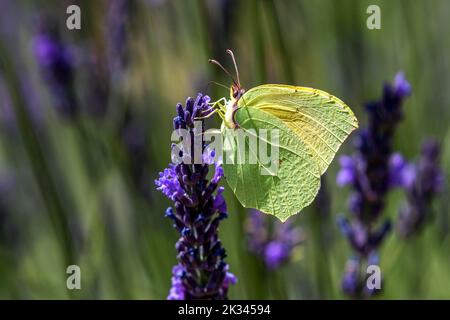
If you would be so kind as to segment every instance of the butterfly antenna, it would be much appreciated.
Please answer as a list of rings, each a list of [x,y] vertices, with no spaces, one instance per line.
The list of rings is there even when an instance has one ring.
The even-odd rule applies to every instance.
[[[208,62],[209,62],[216,65],[222,69],[231,79],[235,85],[239,85],[238,84],[228,70],[223,67],[218,61],[213,59],[209,59]]]
[[[231,56],[234,66],[237,79],[238,86],[241,87],[240,82],[240,80],[239,73],[236,61],[234,54],[232,51],[233,50],[227,49],[226,52]]]
[[[214,84],[218,86],[222,87],[228,90],[229,90],[229,87],[223,84],[219,83],[215,81],[211,81],[208,83],[209,84],[207,85]]]
[[[215,84],[216,85],[224,88],[228,90],[229,90],[229,87],[226,86],[220,83],[214,81],[210,81],[206,84],[205,91],[203,91],[203,92],[207,93],[209,89],[211,84]]]

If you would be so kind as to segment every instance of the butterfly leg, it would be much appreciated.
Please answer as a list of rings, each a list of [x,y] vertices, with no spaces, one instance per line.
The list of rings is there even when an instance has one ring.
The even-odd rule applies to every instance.
[[[205,116],[199,117],[194,118],[197,120],[209,118],[211,116],[216,113],[218,113],[222,120],[225,114],[225,107],[223,103],[221,102],[226,102],[226,98],[222,98],[212,103],[210,108],[207,109],[202,112],[203,113],[209,113]]]
[[[227,101],[225,97],[222,97],[222,98],[212,103],[210,103],[211,107],[203,112],[208,112],[208,111],[216,108],[223,109],[221,110],[225,111],[224,106],[224,104],[225,106]]]
[[[195,120],[199,120],[206,119],[210,117],[216,113],[218,113],[221,118],[223,118],[225,114],[224,113],[221,109],[216,109],[214,110],[205,116],[200,117],[196,117]]]
[[[225,97],[220,98],[219,100],[212,102],[209,103],[209,105],[214,106],[216,104],[220,103],[222,104],[227,102],[225,101],[227,101]]]

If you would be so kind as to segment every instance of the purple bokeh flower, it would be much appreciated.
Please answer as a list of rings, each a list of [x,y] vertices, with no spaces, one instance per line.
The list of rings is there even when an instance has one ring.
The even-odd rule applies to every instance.
[[[396,187],[409,188],[413,183],[415,179],[416,170],[414,165],[407,162],[404,158],[400,153],[395,153],[390,157],[389,164],[389,171],[390,187]]]
[[[361,290],[360,270],[361,264],[359,257],[352,257],[347,260],[343,277],[342,278],[341,286],[344,293],[350,296],[354,296],[358,294]]]
[[[267,267],[272,270],[277,268],[290,257],[292,251],[292,247],[288,244],[280,241],[270,241],[266,246],[264,252],[264,261]]]
[[[441,153],[439,144],[433,140],[427,140],[422,145],[421,155],[417,165],[410,165],[414,169],[412,175],[411,182],[404,186],[407,197],[405,204],[400,208],[397,226],[399,233],[405,237],[410,236],[418,232],[422,228],[430,214],[432,201],[438,193],[442,192],[444,185],[444,175],[439,163]]]
[[[403,116],[402,104],[405,97],[411,93],[411,87],[402,73],[397,73],[393,85],[385,84],[382,98],[378,101],[366,104],[366,110],[368,114],[368,123],[366,128],[362,128],[355,140],[355,152],[350,156],[343,156],[340,160],[341,168],[337,176],[336,182],[340,186],[348,185],[353,189],[348,201],[348,209],[352,214],[350,218],[339,217],[338,222],[342,232],[346,237],[357,259],[353,258],[349,260],[342,284],[344,292],[353,296],[360,296],[368,293],[363,290],[364,279],[360,276],[355,263],[363,264],[368,262],[369,258],[377,254],[378,249],[391,228],[391,222],[386,219],[383,223],[378,221],[384,208],[387,192],[392,188],[398,186],[404,187],[410,184],[413,177],[412,169],[400,155],[392,153],[392,141],[397,126]]]
[[[214,163],[213,159],[215,155],[213,150],[209,150],[205,142],[201,139],[201,152],[208,161],[200,164],[191,164],[190,162],[172,163],[163,171],[155,182],[157,189],[174,202],[174,206],[166,209],[166,216],[174,221],[174,227],[181,235],[176,244],[178,263],[172,270],[172,287],[169,293],[168,299],[227,299],[229,285],[236,283],[236,277],[229,270],[228,264],[224,261],[226,254],[218,235],[219,223],[228,216],[226,203],[222,194],[224,189],[218,185],[224,174],[220,161]],[[209,97],[199,93],[196,99],[189,98],[184,108],[181,104],[177,104],[177,115],[173,121],[175,130],[184,129],[188,130],[192,142],[199,133],[202,139],[205,128],[201,120],[201,132],[195,132],[199,128],[195,123],[200,114],[208,108]],[[194,159],[196,147],[189,150],[184,150],[182,146],[172,146],[172,151],[183,159]],[[212,178],[208,180],[209,167],[213,164],[215,169]],[[178,158],[172,154],[172,159]]]
[[[337,175],[336,182],[338,186],[344,186],[353,184],[355,180],[355,165],[354,161],[352,157],[347,155],[344,155],[339,158],[339,161],[341,168]]]
[[[48,84],[57,112],[64,117],[69,118],[74,116],[78,111],[74,82],[75,73],[74,58],[69,46],[63,43],[60,39],[57,33],[45,30],[36,34],[33,39],[33,52],[36,60],[41,70],[43,76]]]
[[[412,91],[411,85],[410,84],[407,80],[403,72],[398,72],[395,77],[394,82],[394,89],[397,95],[398,96],[402,98],[410,95]]]
[[[275,220],[273,227],[273,232],[269,232],[269,222],[267,216],[263,213],[257,210],[251,209],[246,226],[249,250],[259,256],[264,262],[267,268],[273,270],[278,268],[287,262],[290,258],[294,249],[304,240],[304,236],[300,229],[295,227],[290,220],[283,223]]]

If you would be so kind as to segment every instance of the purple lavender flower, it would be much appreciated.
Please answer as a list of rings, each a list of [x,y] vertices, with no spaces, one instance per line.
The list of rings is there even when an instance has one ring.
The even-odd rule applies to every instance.
[[[172,273],[171,286],[169,294],[167,298],[169,300],[185,300],[185,287],[184,287],[182,279],[184,275],[184,269],[179,263],[172,268]]]
[[[427,140],[422,145],[421,155],[417,165],[409,165],[414,169],[410,183],[403,185],[407,196],[407,202],[401,207],[398,219],[397,228],[400,234],[405,237],[410,236],[420,231],[430,214],[432,202],[435,196],[443,190],[444,182],[444,176],[439,164],[440,152],[440,146],[435,140]]]
[[[209,168],[209,163],[195,164],[189,164],[185,162],[177,164],[172,163],[163,171],[155,182],[157,189],[174,202],[174,206],[166,209],[166,216],[173,220],[175,229],[180,232],[181,236],[176,245],[179,263],[172,269],[172,287],[169,294],[168,299],[226,299],[230,284],[236,283],[236,277],[229,272],[228,264],[224,260],[226,254],[218,235],[219,222],[228,216],[226,204],[223,195],[223,187],[217,187],[223,175],[223,170],[219,161],[214,163],[215,171],[211,180],[207,179]],[[199,93],[196,99],[189,98],[184,108],[181,104],[177,105],[177,115],[174,119],[175,130],[188,129],[192,141],[194,141],[194,121],[204,111],[208,108],[209,97]],[[194,148],[187,150],[173,146],[172,151],[180,153],[188,159],[194,159]],[[204,159],[211,160],[213,151],[208,149],[206,143],[202,142],[201,151]],[[203,134],[205,128],[202,120],[201,126]]]
[[[63,116],[69,118],[74,116],[77,112],[77,104],[74,83],[74,61],[69,47],[62,42],[56,32],[42,31],[34,36],[33,43],[33,51],[37,62],[42,72],[44,78],[48,84],[54,101],[57,112]]]
[[[361,290],[360,270],[361,264],[360,258],[358,256],[354,256],[347,260],[344,274],[342,280],[341,286],[344,293],[350,296],[356,296]]]
[[[357,259],[353,258],[349,260],[347,270],[343,279],[343,288],[345,292],[353,296],[360,296],[368,293],[364,289],[364,279],[359,276],[358,268],[353,265],[358,264],[368,263],[369,257],[376,256],[381,243],[390,230],[391,225],[388,219],[381,223],[378,222],[385,204],[385,197],[390,188],[395,186],[409,184],[411,179],[408,166],[403,159],[397,155],[392,156],[392,142],[396,127],[403,115],[402,103],[405,97],[411,93],[411,87],[401,72],[395,76],[394,85],[385,84],[381,100],[367,104],[368,122],[367,127],[361,130],[355,141],[355,153],[351,156],[343,156],[340,161],[341,169],[336,177],[338,186],[350,185],[353,191],[349,198],[348,207],[352,215],[350,219],[342,217],[339,218],[338,222],[343,234],[347,237]]]
[[[339,162],[341,167],[340,171],[338,173],[336,180],[337,185],[340,186],[352,185],[354,183],[355,179],[355,165],[354,161],[352,157],[347,155],[344,155],[339,158]]]
[[[398,72],[395,77],[394,82],[394,87],[397,95],[403,97],[408,96],[410,95],[412,91],[411,86],[407,80],[403,72]]]
[[[264,252],[264,261],[266,265],[269,269],[273,270],[281,266],[284,262],[288,260],[291,254],[292,250],[291,246],[289,244],[278,241],[270,241],[266,246]]]
[[[389,161],[389,169],[390,187],[396,187],[409,188],[415,180],[415,172],[416,174],[415,165],[408,163],[400,153],[394,153],[391,157]]]
[[[247,221],[246,228],[248,240],[248,246],[249,250],[262,258],[268,269],[273,270],[278,268],[287,262],[290,258],[294,249],[304,240],[304,236],[299,228],[295,228],[290,220],[283,223],[278,221],[274,222],[273,232],[269,234],[269,225],[266,215],[257,210],[251,210]]]
[[[155,181],[158,190],[159,190],[168,198],[173,201],[176,201],[177,198],[185,193],[178,178],[178,175],[176,171],[176,165],[172,164],[169,164],[169,167],[160,172],[160,176],[158,180]]]

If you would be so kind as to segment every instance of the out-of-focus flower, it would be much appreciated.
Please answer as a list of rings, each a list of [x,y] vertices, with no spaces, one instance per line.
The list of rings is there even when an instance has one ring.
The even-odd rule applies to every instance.
[[[408,188],[414,183],[416,173],[416,169],[414,165],[407,162],[401,154],[396,153],[391,156],[389,163],[389,167],[390,187],[397,187]]]
[[[281,266],[289,260],[292,255],[293,250],[304,240],[304,236],[300,229],[293,226],[292,221],[289,220],[284,223],[277,221],[274,222],[273,226],[273,231],[269,232],[270,227],[268,219],[266,215],[257,210],[251,210],[246,224],[246,228],[248,241],[248,246],[249,250],[262,258],[267,268],[273,270]]]
[[[420,158],[416,165],[410,165],[412,169],[411,182],[404,185],[405,190],[407,197],[407,201],[400,209],[397,227],[399,233],[403,236],[410,236],[416,233],[422,228],[430,214],[432,202],[436,195],[442,191],[444,186],[444,175],[439,163],[440,153],[440,146],[435,140],[428,140],[423,143]]]
[[[228,264],[224,261],[226,254],[217,234],[220,222],[228,216],[225,200],[222,194],[224,189],[217,186],[223,176],[223,170],[219,161],[214,163],[215,171],[211,180],[206,179],[210,168],[208,163],[194,164],[183,162],[177,164],[173,163],[161,173],[159,178],[155,182],[157,189],[174,202],[174,206],[167,209],[165,216],[173,220],[175,229],[180,232],[181,236],[176,244],[178,263],[172,270],[172,287],[169,294],[168,299],[226,299],[229,285],[236,282],[235,276],[229,272]],[[175,130],[184,129],[188,130],[192,141],[194,141],[196,119],[208,108],[209,97],[199,94],[195,100],[190,98],[186,102],[185,106],[177,105],[177,115],[174,119]],[[211,161],[212,152],[202,140],[202,155]],[[190,150],[177,149],[172,147],[173,151],[180,153],[188,153],[188,159],[194,159],[194,148]],[[201,120],[202,135],[205,128]]]
[[[33,43],[33,49],[34,55],[44,78],[48,84],[57,112],[63,116],[69,118],[74,116],[78,110],[76,95],[74,85],[74,78],[75,74],[74,65],[74,58],[69,46],[63,43],[56,32],[45,31],[41,31],[34,36]]]
[[[399,97],[403,97],[407,96],[411,94],[412,90],[410,83],[407,80],[403,72],[400,72],[396,74],[394,81],[394,86],[396,93]]]
[[[354,161],[352,157],[347,155],[344,155],[340,157],[339,161],[341,168],[337,175],[336,182],[338,186],[352,185],[355,181],[355,165]]]
[[[344,273],[342,280],[341,286],[344,293],[350,296],[355,296],[360,292],[361,288],[360,271],[361,263],[359,257],[355,256],[347,260]]]
[[[346,293],[356,296],[367,294],[364,290],[364,280],[357,271],[356,263],[367,263],[369,258],[376,255],[383,240],[390,230],[391,226],[390,222],[386,220],[380,224],[379,219],[385,204],[385,197],[390,188],[397,186],[404,186],[409,184],[412,178],[409,166],[400,155],[392,155],[392,142],[396,127],[403,115],[402,103],[405,97],[411,93],[411,87],[402,73],[397,73],[393,85],[385,84],[382,98],[378,101],[366,104],[366,110],[368,114],[368,124],[366,128],[361,129],[355,140],[355,153],[351,156],[343,156],[340,160],[341,169],[338,174],[336,183],[340,186],[349,185],[354,190],[349,198],[348,205],[349,210],[352,214],[351,218],[339,217],[338,222],[342,232],[347,238],[354,252],[358,259],[350,258],[343,280],[343,288]]]

